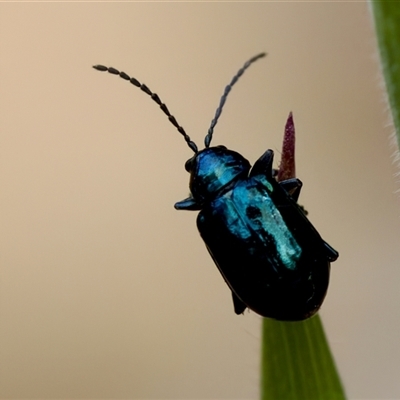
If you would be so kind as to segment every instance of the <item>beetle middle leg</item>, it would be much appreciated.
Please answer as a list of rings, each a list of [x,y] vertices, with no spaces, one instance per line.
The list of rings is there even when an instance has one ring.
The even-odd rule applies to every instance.
[[[300,194],[301,189],[303,184],[302,183],[299,179],[295,178],[292,178],[279,182],[280,186],[297,202]]]

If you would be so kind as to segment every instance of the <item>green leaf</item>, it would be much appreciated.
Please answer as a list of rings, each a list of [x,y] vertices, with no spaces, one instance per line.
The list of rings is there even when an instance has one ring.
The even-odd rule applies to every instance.
[[[323,329],[321,321],[318,315],[307,320],[299,322],[285,322],[264,318],[263,323],[261,373],[261,400],[345,400],[345,395]]]
[[[370,1],[371,9],[373,13],[381,60],[389,101],[396,130],[397,134],[398,144],[400,144],[400,3],[397,1]]]

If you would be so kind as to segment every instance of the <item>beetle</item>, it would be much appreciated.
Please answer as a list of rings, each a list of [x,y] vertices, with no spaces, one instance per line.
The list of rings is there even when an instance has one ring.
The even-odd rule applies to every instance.
[[[205,148],[200,151],[158,96],[145,85],[123,72],[101,65],[92,66],[98,71],[107,71],[128,81],[149,95],[160,107],[182,136],[194,154],[185,164],[186,171],[190,173],[190,196],[174,205],[177,210],[198,210],[197,227],[207,249],[231,291],[235,314],[242,314],[247,307],[262,316],[285,321],[297,321],[309,318],[318,311],[325,297],[329,285],[330,263],[338,259],[338,252],[324,241],[308,219],[303,208],[297,203],[302,185],[300,179],[292,178],[277,182],[276,171],[272,168],[274,152],[268,149],[252,166],[242,155],[223,146],[210,147],[214,129],[229,93],[233,86],[248,67],[267,54],[261,53],[248,60],[232,79],[225,89],[205,139]]]

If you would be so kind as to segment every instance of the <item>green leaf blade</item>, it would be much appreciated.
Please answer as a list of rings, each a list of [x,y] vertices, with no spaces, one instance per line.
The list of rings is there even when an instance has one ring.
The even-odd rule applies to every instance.
[[[262,370],[261,379],[261,400],[345,400],[345,394],[328,345],[319,315],[305,321],[297,322],[285,322],[264,318],[263,323],[263,334],[261,366]]]
[[[374,19],[382,66],[384,76],[391,110],[397,134],[397,141],[400,145],[400,4],[396,1],[370,1],[370,4]]]

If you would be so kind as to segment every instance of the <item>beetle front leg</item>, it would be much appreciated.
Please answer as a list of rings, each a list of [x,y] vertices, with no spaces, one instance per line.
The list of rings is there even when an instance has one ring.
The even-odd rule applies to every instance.
[[[191,196],[189,197],[176,203],[175,202],[174,208],[177,210],[190,210],[192,211],[201,210],[202,206]]]
[[[272,166],[274,154],[273,150],[268,149],[256,162],[255,162],[250,172],[249,177],[253,177],[261,175],[265,176],[268,180],[273,178],[273,171]]]

